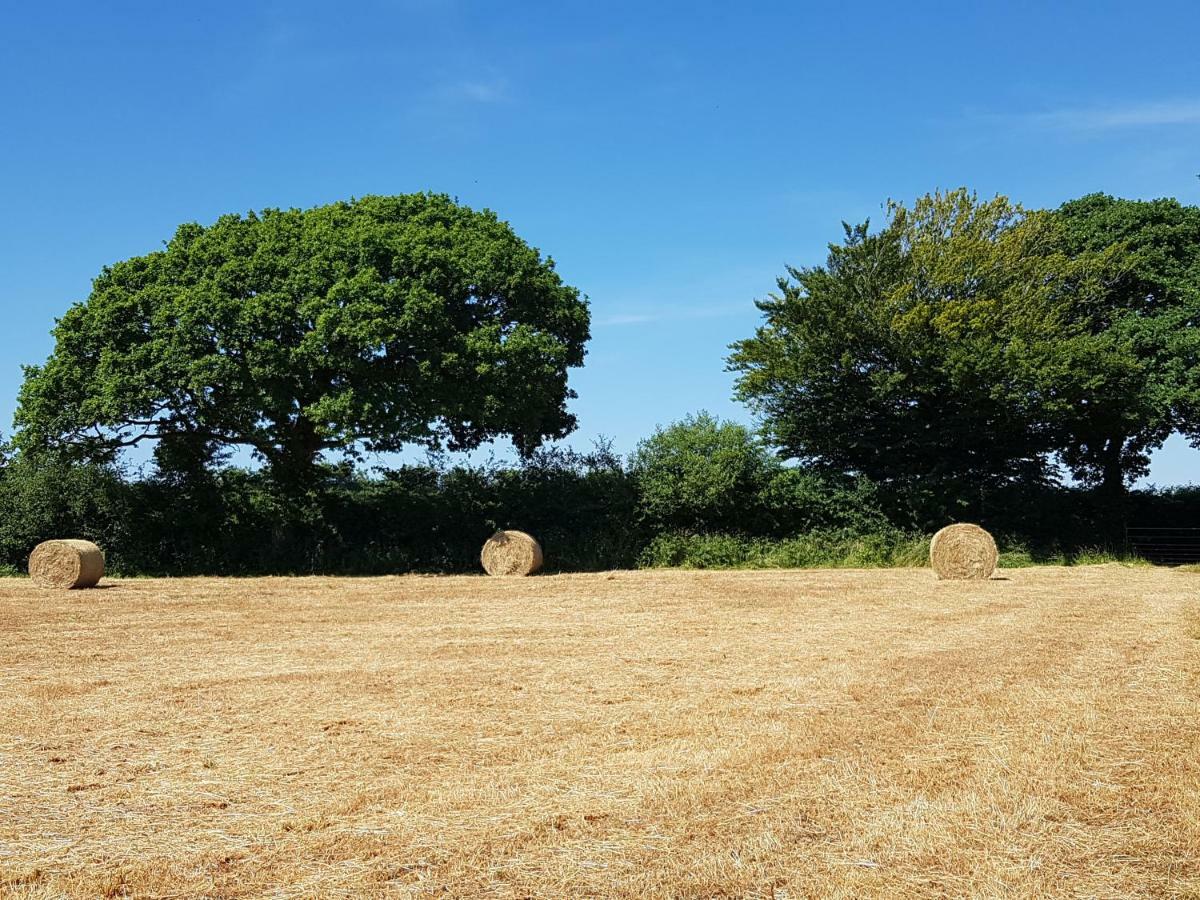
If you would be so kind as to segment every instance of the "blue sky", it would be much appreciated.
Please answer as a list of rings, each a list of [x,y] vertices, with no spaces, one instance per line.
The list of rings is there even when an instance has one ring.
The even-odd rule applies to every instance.
[[[722,364],[728,343],[751,333],[759,317],[751,301],[771,291],[785,264],[819,263],[843,220],[880,219],[883,201],[961,185],[1045,207],[1097,189],[1125,197],[1173,196],[1200,204],[1200,4],[1193,3],[655,3],[480,3],[413,0],[359,3],[11,4],[0,16],[0,425],[7,434],[22,365],[48,355],[53,318],[81,298],[103,264],[154,250],[184,221],[210,222],[222,213],[274,206],[311,206],[355,195],[435,189],[498,211],[523,237],[555,258],[564,277],[591,297],[594,325],[587,366],[573,376],[581,446],[603,433],[625,452],[656,426],[701,408],[746,421]],[[1151,479],[1161,485],[1200,480],[1200,454],[1176,437],[1156,456]]]

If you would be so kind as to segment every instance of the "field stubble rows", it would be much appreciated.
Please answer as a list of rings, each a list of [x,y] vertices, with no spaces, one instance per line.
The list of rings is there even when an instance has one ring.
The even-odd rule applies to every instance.
[[[623,572],[516,579],[452,577],[130,580],[91,592],[55,593],[18,580],[0,580],[0,887],[7,896],[581,896],[768,897],[973,894],[988,896],[1200,896],[1200,578],[1195,573],[1099,566],[1013,570],[982,584],[937,582],[928,571]]]

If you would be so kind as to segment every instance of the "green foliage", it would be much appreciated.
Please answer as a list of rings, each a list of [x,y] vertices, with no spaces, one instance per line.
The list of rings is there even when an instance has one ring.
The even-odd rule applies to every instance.
[[[1149,454],[1173,432],[1182,431],[1200,443],[1200,207],[1184,206],[1174,200],[1132,201],[1093,194],[1065,204],[1054,214],[1062,227],[1065,248],[1079,258],[1118,253],[1122,264],[1090,303],[1075,310],[1087,334],[1076,346],[1085,351],[1074,365],[1085,366],[1083,383],[1071,382],[1070,412],[1061,421],[1063,459],[1079,480],[1115,491],[1148,472]]]
[[[887,529],[876,533],[860,533],[845,531],[815,531],[789,539],[754,538],[733,534],[698,534],[682,532],[667,532],[654,537],[638,559],[642,567],[677,567],[705,569],[846,567],[861,568],[904,566],[924,566],[928,564],[928,537]]]
[[[610,447],[602,443],[594,452],[584,454],[556,449],[540,451],[518,469],[500,469],[492,475],[499,501],[488,521],[489,528],[519,528],[534,533],[546,552],[548,568],[570,571],[589,571],[631,567],[647,538],[646,529],[637,522],[638,495],[636,482]],[[479,557],[476,549],[473,566]]]
[[[857,533],[879,532],[891,526],[881,506],[881,499],[876,486],[865,478],[848,479],[804,468],[788,468],[780,467],[758,492],[753,516],[759,527],[746,529],[749,517],[743,514],[740,524],[743,529],[779,536],[818,531],[840,530]],[[692,528],[700,527],[700,523],[689,523]]]
[[[270,473],[224,468],[201,480],[167,477],[127,480],[110,467],[20,457],[0,472],[0,572],[24,572],[31,547],[50,537],[79,536],[94,540],[106,549],[109,571],[131,575],[477,572],[480,546],[495,529],[518,526],[536,535],[545,547],[550,571],[575,571],[672,565],[710,568],[925,565],[928,538],[890,524],[879,511],[872,486],[864,482],[836,482],[799,469],[779,469],[725,531],[704,530],[695,522],[666,529],[642,518],[637,479],[606,446],[590,453],[543,449],[518,466],[408,466],[368,476],[347,466],[321,465],[318,479],[302,494],[273,480]],[[992,517],[984,521],[1002,544],[1001,566],[1130,560],[1123,551],[1123,531],[1110,529],[1109,502],[1101,490],[1049,488],[1000,500]],[[1132,520],[1167,526],[1193,524],[1200,511],[1200,488],[1131,492],[1127,501]]]
[[[661,527],[723,528],[745,517],[745,503],[754,502],[781,467],[769,452],[743,425],[718,420],[704,411],[664,428],[657,429],[654,435],[641,442],[631,459],[631,469],[638,483],[642,509],[648,520]]]
[[[53,538],[71,537],[92,540],[106,548],[120,548],[130,545],[129,519],[131,515],[129,487],[111,467],[96,465],[74,465],[62,459],[44,458],[35,461],[20,456],[0,471],[0,563],[25,572],[29,553],[41,541]],[[109,559],[110,566],[120,566],[120,551]]]
[[[932,506],[932,520],[960,515],[953,502],[983,487],[1046,480],[1053,443],[1044,426],[1056,383],[1067,374],[1055,356],[1060,342],[1071,333],[1069,298],[1092,287],[1094,273],[1054,251],[1056,225],[1046,214],[1026,214],[1000,197],[983,203],[963,190],[921,198],[912,210],[894,203],[885,229],[871,234],[867,224],[847,228],[844,244],[831,246],[826,267],[788,270],[790,278],[779,279],[780,293],[758,304],[766,320],[753,337],[734,344],[729,366],[738,373],[737,395],[763,416],[769,438],[787,455],[838,472],[864,475],[891,491],[909,494],[913,507]]]
[[[606,445],[584,455],[541,445],[574,429],[566,373],[582,363],[588,332],[588,304],[503,222],[437,195],[374,197],[312,209],[224,217],[209,228],[185,224],[163,250],[104,269],[87,301],[71,308],[55,328],[56,348],[45,365],[27,368],[13,445],[0,443],[0,574],[23,571],[30,548],[45,537],[81,536],[106,547],[110,569],[128,574],[477,572],[480,544],[496,528],[521,527],[540,538],[551,570],[591,570],[631,566],[756,567],[925,565],[927,532],[949,520],[977,520],[1000,538],[1003,566],[1125,561],[1123,522],[1192,525],[1200,508],[1200,489],[1125,491],[1167,434],[1180,430],[1200,445],[1200,210],[1170,201],[1134,202],[1092,194],[1052,212],[1027,212],[999,197],[985,202],[962,190],[891,206],[883,229],[849,225],[824,266],[786,271],[755,335],[731,346],[738,395],[763,417],[763,434],[701,412],[659,430],[640,444],[627,467]],[[521,453],[517,466],[406,466],[369,475],[355,467],[361,453],[413,444],[462,450],[506,434]],[[121,448],[153,440],[155,467],[150,477],[128,480],[118,468]],[[254,472],[223,465],[236,445],[250,447],[267,465]],[[1084,487],[1061,486],[1058,463],[1066,464]]]
[[[103,269],[87,301],[71,307],[55,328],[56,347],[45,365],[28,367],[17,414],[18,444],[27,451],[60,450],[88,459],[109,460],[120,448],[155,439],[160,468],[192,475],[209,468],[225,447],[246,445],[268,463],[278,480],[312,481],[322,452],[354,455],[358,449],[389,451],[410,443],[463,449],[504,434],[525,454],[575,428],[575,418],[566,410],[568,369],[582,365],[589,326],[588,306],[543,258],[492,213],[472,211],[439,194],[365,198],[321,207],[224,216],[211,226],[183,225],[163,250]]]
[[[1067,566],[1084,565],[1117,564],[1129,567],[1147,567],[1153,565],[1146,560],[1119,549],[1100,547],[1083,547],[1068,551],[1057,551],[1049,553],[1032,552],[1023,545],[1018,544],[1005,547],[999,555],[998,566],[1003,569],[1026,568],[1041,565]]]
[[[1059,564],[1056,562],[1038,559],[1022,546],[1014,548],[1002,548],[999,554],[997,566],[1002,569],[1027,568],[1042,564]]]
[[[662,428],[640,443],[630,462],[630,471],[636,480],[643,519],[652,530],[723,531],[777,535],[817,529],[848,528],[867,531],[887,523],[871,485],[864,480],[841,479],[798,468],[787,468],[745,425],[724,421],[702,412]]]
[[[1153,564],[1144,559],[1121,552],[1099,547],[1082,549],[1069,558],[1068,565],[1086,565],[1117,564],[1129,567],[1149,567]]]
[[[631,567],[647,537],[629,522],[637,517],[635,485],[611,450],[603,446],[593,453],[539,451],[517,468],[496,466],[438,468],[414,464],[372,478],[344,466],[324,465],[303,494],[274,480],[271,473],[224,469],[201,481],[160,476],[136,481],[123,481],[109,468],[97,465],[49,465],[44,457],[6,469],[0,479],[0,508],[12,514],[0,517],[0,564],[24,570],[30,549],[43,539],[67,535],[90,538],[106,549],[109,569],[126,575],[253,574],[476,572],[483,541],[498,528],[519,526],[536,534],[546,549],[549,570],[588,570]]]
[[[737,394],[763,417],[768,437],[787,456],[840,473],[866,475],[885,492],[895,515],[903,510],[919,528],[986,514],[988,494],[1015,488],[1035,491],[1055,480],[1060,459],[1084,482],[1118,490],[1145,470],[1147,454],[1174,430],[1196,435],[1200,429],[1200,210],[1170,201],[1139,203],[1093,195],[1053,212],[1026,212],[1000,197],[985,202],[962,190],[921,198],[911,209],[893,203],[883,230],[846,226],[845,242],[830,247],[826,266],[788,270],[776,294],[758,304],[766,320],[753,337],[733,344],[728,367],[738,373]]]
[[[667,532],[655,536],[639,557],[639,564],[645,568],[674,567],[705,569],[924,567],[928,565],[929,536],[886,528],[876,532],[815,531],[789,538],[756,538],[724,533],[700,534],[681,532]],[[1024,568],[1040,565],[1084,565],[1117,564],[1134,567],[1150,566],[1147,561],[1120,551],[1088,547],[1065,553],[1039,554],[1018,545],[1005,547],[1001,551],[998,564],[1001,569]]]

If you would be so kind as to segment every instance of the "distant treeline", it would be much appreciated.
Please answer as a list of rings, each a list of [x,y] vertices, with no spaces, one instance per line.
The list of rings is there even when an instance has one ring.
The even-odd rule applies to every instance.
[[[1152,454],[1174,433],[1200,447],[1200,207],[1091,194],[1050,210],[1027,210],[1001,196],[985,200],[964,188],[888,205],[883,225],[847,224],[822,265],[790,268],[757,304],[763,318],[753,334],[731,343],[726,363],[757,430],[698,414],[654,433],[625,461],[603,446],[588,454],[553,448],[577,427],[568,375],[584,363],[591,314],[587,299],[493,212],[470,210],[444,195],[373,196],[319,207],[224,216],[209,226],[185,222],[162,250],[103,268],[88,297],[59,318],[49,359],[25,369],[11,440],[0,452],[0,565],[21,569],[34,544],[49,537],[89,537],[108,550],[110,568],[127,573],[476,572],[480,545],[494,529],[516,527],[537,535],[552,571],[652,565],[889,565],[924,561],[927,535],[949,522],[975,521],[994,532],[1011,563],[1125,553],[1126,526],[1200,526],[1200,488],[1160,492],[1129,490],[1148,473]],[[421,465],[364,471],[364,457],[422,446],[432,453],[474,450],[505,438],[522,461],[512,465]],[[128,448],[153,447],[149,475],[129,478],[120,469]],[[261,468],[252,472],[227,465],[235,452],[249,452]]]
[[[1194,524],[1200,512],[1200,488],[1128,492],[1119,511],[1099,491],[1057,486],[1005,490],[947,499],[953,515],[942,509],[922,519],[910,496],[867,482],[784,465],[746,428],[700,415],[657,432],[626,462],[605,446],[588,453],[545,449],[519,465],[409,465],[368,475],[335,465],[322,468],[322,480],[299,494],[276,483],[267,471],[224,468],[183,479],[176,474],[128,478],[109,466],[12,460],[0,473],[0,567],[23,570],[32,547],[48,537],[75,536],[92,539],[106,549],[110,570],[127,575],[476,572],[482,542],[497,528],[515,527],[530,531],[544,544],[549,571],[582,571],[641,566],[860,565],[922,564],[927,534],[952,518],[977,520],[994,532],[1012,559],[1068,561],[1081,554],[1124,551],[1124,524]]]

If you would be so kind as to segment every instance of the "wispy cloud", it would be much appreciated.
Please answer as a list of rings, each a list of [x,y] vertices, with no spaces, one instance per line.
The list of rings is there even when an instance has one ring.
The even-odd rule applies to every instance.
[[[639,313],[620,313],[598,319],[593,324],[599,327],[618,326],[668,321],[694,320],[729,316],[755,310],[751,303],[742,303],[736,305],[730,304],[698,307],[658,309]]]
[[[613,326],[646,323],[660,320],[664,317],[660,314],[618,314],[598,320],[595,324],[602,326]]]
[[[1150,101],[1132,104],[1068,108],[1024,115],[1018,118],[1030,125],[1047,129],[1082,132],[1091,132],[1141,128],[1200,124],[1200,99],[1179,98],[1171,100]]]
[[[465,80],[442,84],[436,89],[439,99],[471,102],[485,104],[497,103],[507,101],[510,97],[507,81],[501,78],[484,80]]]

